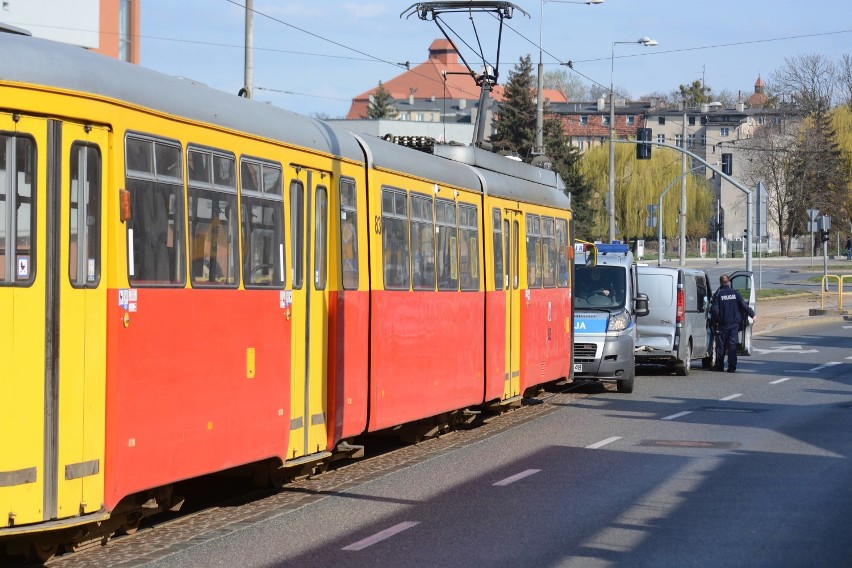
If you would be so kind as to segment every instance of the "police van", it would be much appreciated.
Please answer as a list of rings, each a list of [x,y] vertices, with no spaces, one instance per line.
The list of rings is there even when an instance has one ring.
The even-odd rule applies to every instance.
[[[575,380],[590,380],[616,382],[618,392],[629,393],[633,391],[635,376],[634,348],[636,337],[636,317],[648,314],[648,296],[638,292],[636,264],[627,243],[597,244],[577,241],[575,245],[574,312],[574,365],[573,372]]]

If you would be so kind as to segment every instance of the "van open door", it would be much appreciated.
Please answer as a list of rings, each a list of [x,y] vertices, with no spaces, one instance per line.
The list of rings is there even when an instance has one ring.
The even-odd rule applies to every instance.
[[[756,305],[756,291],[754,287],[753,273],[748,271],[735,271],[730,276],[730,282],[733,289],[739,291],[741,295],[753,311]],[[751,355],[752,347],[752,331],[753,323],[750,317],[745,316],[742,321],[738,335],[738,353],[746,356]]]

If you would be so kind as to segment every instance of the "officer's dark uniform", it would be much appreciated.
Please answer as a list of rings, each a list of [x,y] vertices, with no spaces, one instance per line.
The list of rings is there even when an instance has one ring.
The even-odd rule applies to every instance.
[[[711,307],[713,317],[716,323],[716,343],[715,347],[716,357],[716,363],[715,370],[719,371],[723,370],[724,355],[727,350],[728,356],[728,372],[735,372],[737,364],[737,340],[743,312],[754,318],[755,313],[744,300],[739,292],[730,287],[729,282],[725,282],[713,295]]]

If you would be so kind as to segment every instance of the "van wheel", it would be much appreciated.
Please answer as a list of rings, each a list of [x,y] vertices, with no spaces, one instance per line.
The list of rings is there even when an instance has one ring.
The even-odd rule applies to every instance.
[[[633,392],[634,388],[635,378],[635,366],[631,366],[626,379],[624,378],[617,381],[617,392],[622,393],[628,394]]]
[[[679,376],[688,376],[690,372],[691,368],[692,352],[692,346],[691,341],[687,344],[687,346],[684,360],[680,361],[676,367],[676,374]]]

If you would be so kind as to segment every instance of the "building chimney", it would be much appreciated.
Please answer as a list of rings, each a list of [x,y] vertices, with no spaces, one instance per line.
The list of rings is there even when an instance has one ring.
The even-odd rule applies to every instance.
[[[459,99],[459,109],[462,110],[466,109],[467,105],[467,100],[463,98],[461,99]]]
[[[745,108],[745,103],[741,102],[739,102],[736,104],[736,108],[737,112],[744,112]]]
[[[435,102],[436,98],[436,97],[433,93],[430,98],[431,102]]]
[[[601,111],[605,110],[606,107],[605,98],[602,96],[598,98],[597,103],[597,111]]]
[[[414,93],[410,94],[408,100],[408,104],[412,106],[414,105]]]

